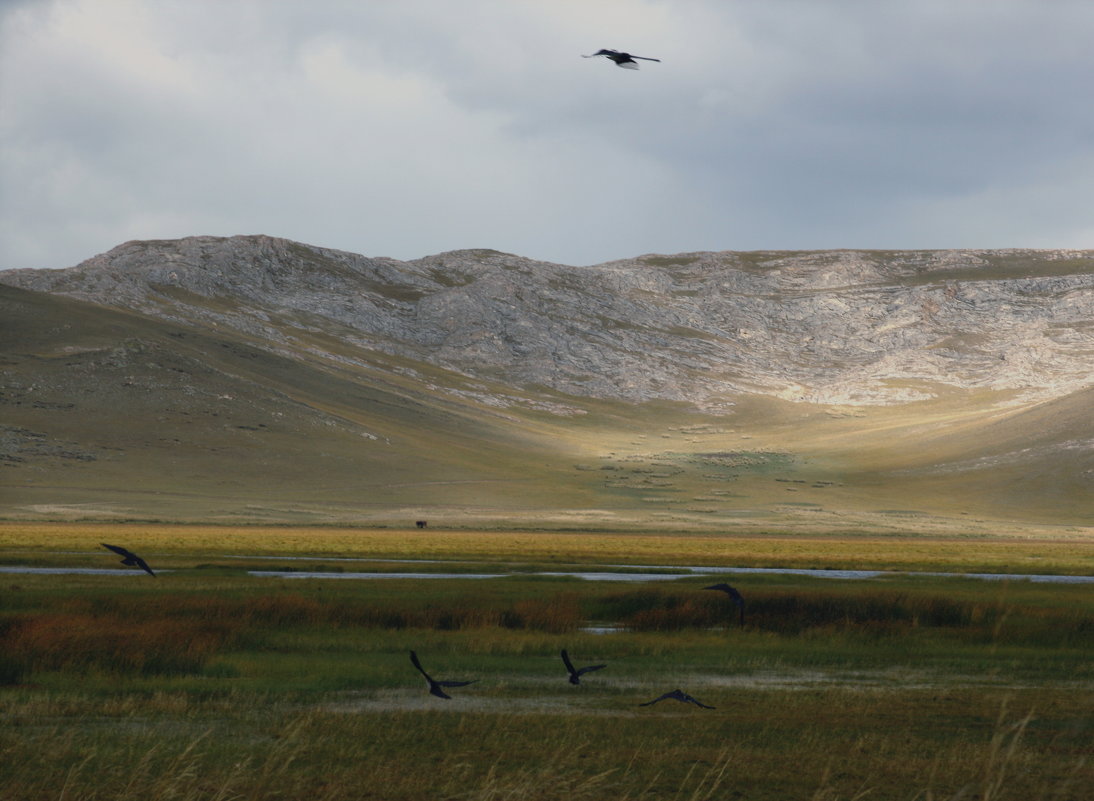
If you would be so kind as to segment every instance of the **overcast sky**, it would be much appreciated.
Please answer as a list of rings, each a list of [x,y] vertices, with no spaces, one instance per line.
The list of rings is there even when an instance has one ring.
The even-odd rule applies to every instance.
[[[410,259],[458,248],[490,248],[578,266],[643,254],[709,250],[867,248],[1094,247],[1094,3],[1083,0],[244,0],[0,0],[0,268],[69,266],[130,239],[262,233],[373,256]],[[581,59],[603,46],[663,60],[625,71],[603,58]]]

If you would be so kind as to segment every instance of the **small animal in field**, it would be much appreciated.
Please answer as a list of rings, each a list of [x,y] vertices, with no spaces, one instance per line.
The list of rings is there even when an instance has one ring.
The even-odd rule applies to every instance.
[[[561,657],[569,674],[568,680],[572,684],[576,685],[580,684],[580,676],[593,671],[599,670],[607,666],[602,664],[583,667],[576,670],[570,659],[566,650],[562,648],[561,653]]]
[[[691,703],[705,709],[715,709],[715,707],[706,705],[702,703],[692,696],[683,692],[681,689],[676,690],[666,693],[657,698],[645,703],[639,704],[639,706],[647,706],[655,704],[663,700],[670,699],[685,703]]]
[[[430,694],[443,699],[451,699],[451,696],[444,692],[443,688],[459,687],[468,685],[473,683],[478,680],[464,681],[441,681],[433,679],[423,668],[414,650],[410,651],[410,661],[418,671],[422,673],[429,685],[429,690]]]
[[[743,627],[744,621],[744,600],[738,590],[724,582],[703,588],[710,590],[718,590],[726,593],[732,602],[738,607],[739,613],[739,622]]]
[[[128,566],[135,566],[140,568],[154,577],[157,576],[142,558],[123,547],[102,543],[104,547],[122,556],[121,563]]]
[[[581,57],[589,58],[603,55],[615,63],[618,67],[635,70],[640,69],[635,59],[651,61],[660,63],[660,59],[647,57],[635,56],[625,52],[607,49],[600,49],[595,54],[585,55]]]

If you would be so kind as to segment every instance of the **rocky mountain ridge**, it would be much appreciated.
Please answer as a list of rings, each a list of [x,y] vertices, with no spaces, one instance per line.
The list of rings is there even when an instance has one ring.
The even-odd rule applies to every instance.
[[[70,296],[178,322],[237,330],[264,348],[300,353],[305,332],[323,332],[362,347],[456,371],[466,376],[529,388],[542,386],[568,395],[629,401],[667,400],[688,402],[714,412],[744,392],[791,400],[843,405],[892,404],[930,398],[953,389],[1000,391],[1000,403],[1058,398],[1094,384],[1094,251],[1036,250],[728,252],[646,256],[583,267],[546,263],[488,250],[455,251],[404,262],[360,255],[264,236],[128,242],[66,270],[0,271],[0,283]]]

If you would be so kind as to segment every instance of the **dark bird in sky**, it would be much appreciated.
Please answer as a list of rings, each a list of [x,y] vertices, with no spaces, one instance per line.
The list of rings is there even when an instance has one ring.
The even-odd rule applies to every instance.
[[[662,700],[671,699],[685,703],[691,703],[705,709],[715,709],[715,707],[706,705],[700,702],[692,696],[683,692],[681,689],[676,690],[666,693],[657,698],[645,703],[639,704],[639,706],[647,706],[655,704]]]
[[[600,49],[596,53],[582,56],[586,58],[589,58],[603,55],[613,61],[618,67],[637,70],[639,66],[635,60],[636,59],[651,61],[660,63],[660,59],[639,56],[635,56],[625,52],[607,49]]]
[[[742,627],[744,623],[744,600],[740,593],[733,587],[724,583],[714,585],[703,588],[710,590],[718,590],[726,593],[730,599],[739,609],[739,620]]]
[[[564,648],[561,652],[561,657],[565,666],[569,673],[569,683],[576,685],[580,684],[580,676],[590,672],[605,668],[606,664],[595,665],[583,667],[579,669],[575,669],[568,655],[567,651]]]
[[[155,578],[156,575],[142,558],[123,547],[102,543],[104,547],[124,557],[121,561],[122,564],[129,566],[135,566],[140,568]]]
[[[418,671],[422,673],[429,685],[429,693],[439,698],[448,699],[452,698],[441,688],[452,687],[459,687],[468,685],[473,683],[478,680],[464,681],[439,681],[432,678],[422,667],[416,653],[412,650],[410,653],[410,661]]]

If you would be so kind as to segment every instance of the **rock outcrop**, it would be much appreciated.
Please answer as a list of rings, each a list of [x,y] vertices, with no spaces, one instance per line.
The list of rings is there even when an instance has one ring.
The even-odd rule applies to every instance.
[[[363,256],[264,236],[129,242],[65,270],[17,270],[0,273],[0,282],[133,310],[179,322],[239,330],[270,349],[298,350],[302,332],[324,331],[360,346],[523,387],[545,386],[571,395],[638,401],[658,399],[684,401],[712,410],[744,391],[828,404],[891,404],[926,398],[950,388],[1006,390],[1016,402],[1059,397],[1094,384],[1094,251],[1040,250],[729,252],[647,256],[584,267],[545,263],[487,250],[448,252],[408,262]]]

